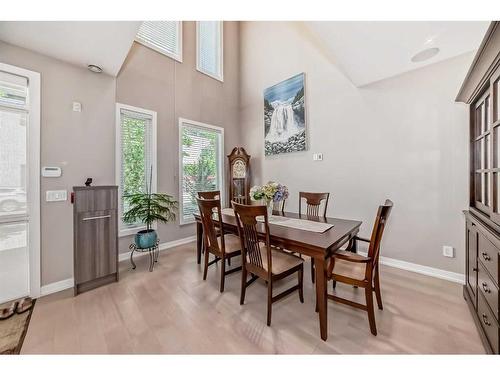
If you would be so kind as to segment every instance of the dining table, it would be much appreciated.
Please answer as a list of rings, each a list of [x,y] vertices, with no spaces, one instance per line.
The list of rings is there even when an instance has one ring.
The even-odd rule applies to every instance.
[[[362,221],[327,217],[311,216],[290,212],[273,211],[273,215],[269,219],[270,245],[314,258],[317,306],[319,318],[320,333],[321,339],[327,341],[328,333],[327,304],[328,300],[327,291],[327,264],[330,257],[345,244],[351,241],[353,245],[357,242],[353,239],[359,231]],[[275,217],[305,220],[333,225],[322,232],[300,229],[296,225],[292,227],[284,225],[274,224],[272,219]],[[238,234],[236,219],[232,210],[226,208],[221,211],[222,222],[224,233]],[[203,242],[203,229],[200,215],[195,213],[197,237],[197,263],[200,265]],[[264,233],[264,225],[258,225],[257,230]],[[349,247],[355,251],[355,246]],[[292,221],[297,224],[297,220]]]

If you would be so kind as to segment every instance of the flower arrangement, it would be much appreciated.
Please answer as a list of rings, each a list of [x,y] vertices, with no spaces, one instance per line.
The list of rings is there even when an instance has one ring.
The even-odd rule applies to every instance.
[[[279,202],[285,199],[287,199],[289,194],[288,189],[285,185],[271,181],[266,184],[261,186],[256,186],[252,187],[250,191],[250,195],[253,200],[265,200],[268,202]]]

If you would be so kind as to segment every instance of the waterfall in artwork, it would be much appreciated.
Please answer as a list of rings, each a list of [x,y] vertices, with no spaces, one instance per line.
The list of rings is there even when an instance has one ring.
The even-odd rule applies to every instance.
[[[286,142],[290,136],[292,136],[296,134],[302,130],[297,125],[294,116],[293,108],[291,103],[278,103],[274,109],[271,119],[271,123],[269,131],[265,139],[270,142]]]

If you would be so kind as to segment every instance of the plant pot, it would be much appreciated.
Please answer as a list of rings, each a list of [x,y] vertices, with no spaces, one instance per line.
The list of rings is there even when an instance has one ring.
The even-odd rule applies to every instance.
[[[141,249],[145,249],[150,248],[155,246],[157,241],[157,233],[154,229],[150,229],[148,230],[142,230],[140,231],[136,234],[134,239],[136,247]]]

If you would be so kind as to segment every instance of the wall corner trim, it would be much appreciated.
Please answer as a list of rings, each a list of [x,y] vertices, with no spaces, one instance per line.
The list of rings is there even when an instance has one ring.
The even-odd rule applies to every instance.
[[[391,267],[409,271],[453,282],[461,284],[465,284],[465,274],[457,273],[436,268],[413,263],[391,258],[380,256],[380,263]],[[358,253],[365,256],[368,254],[365,252],[360,252]]]
[[[55,282],[41,286],[41,296],[44,296],[58,292],[74,287],[74,278],[69,278]],[[196,240],[196,236],[188,236],[190,237],[183,238],[176,240],[163,243],[159,244],[160,251],[168,249],[185,244],[190,243]],[[131,252],[128,252],[119,254],[119,262],[130,259]],[[140,256],[147,255],[147,253],[137,253],[136,256]]]

